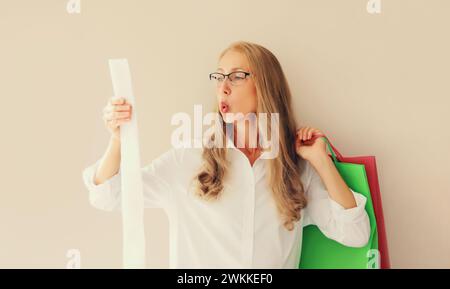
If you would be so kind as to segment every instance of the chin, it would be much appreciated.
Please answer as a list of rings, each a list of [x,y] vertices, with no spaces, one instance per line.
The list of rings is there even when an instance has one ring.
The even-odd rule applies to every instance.
[[[221,111],[220,112],[220,113],[224,122],[228,124],[235,123],[236,123],[246,118],[247,113],[237,112],[229,111],[225,113]]]
[[[233,115],[233,113],[231,112],[220,112],[221,117],[222,115],[223,122],[229,124],[234,122]]]
[[[235,122],[235,120],[233,116],[234,115],[228,115],[227,117],[227,113],[222,113],[222,117],[224,122],[227,124],[231,124]]]

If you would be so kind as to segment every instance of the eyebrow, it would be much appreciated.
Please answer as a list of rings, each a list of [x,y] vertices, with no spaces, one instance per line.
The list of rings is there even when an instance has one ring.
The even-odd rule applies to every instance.
[[[235,67],[230,70],[231,71],[241,70],[245,71],[246,70],[240,67]],[[216,69],[219,71],[220,70],[221,71],[225,71],[221,68]]]

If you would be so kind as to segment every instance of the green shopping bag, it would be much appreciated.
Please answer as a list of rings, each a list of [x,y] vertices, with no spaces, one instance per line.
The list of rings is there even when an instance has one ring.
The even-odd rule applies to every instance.
[[[304,227],[303,231],[302,250],[299,268],[335,269],[348,268],[360,269],[367,268],[379,268],[378,243],[376,220],[366,173],[365,166],[361,164],[357,164],[342,162],[338,161],[334,152],[327,138],[323,137],[332,155],[332,160],[343,179],[350,188],[356,192],[360,193],[367,198],[365,208],[370,220],[371,232],[369,241],[366,246],[359,248],[348,247],[328,238],[321,232],[317,226],[311,225]]]

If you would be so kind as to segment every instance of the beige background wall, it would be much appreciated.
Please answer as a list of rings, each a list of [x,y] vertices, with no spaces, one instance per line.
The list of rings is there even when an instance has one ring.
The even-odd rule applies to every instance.
[[[219,52],[232,41],[245,40],[260,43],[274,52],[282,63],[295,97],[295,112],[302,123],[322,128],[344,155],[375,155],[377,159],[392,262],[394,268],[450,267],[450,183],[449,179],[450,113],[450,43],[448,35],[450,24],[450,0],[382,0],[381,14],[370,15],[366,10],[366,0],[220,1],[143,1],[81,0],[81,14],[67,14],[66,0],[0,0],[0,92],[1,98],[0,129],[1,133],[0,246],[0,267],[66,268],[68,249],[80,250],[82,268],[102,267],[121,268],[121,214],[98,211],[91,207],[81,179],[81,170],[102,156],[109,136],[101,121],[101,110],[113,92],[107,64],[109,58],[129,58],[138,106],[142,162],[146,164],[170,147],[171,115],[180,111],[193,112],[193,105],[202,103],[210,109],[214,102],[214,94],[206,76],[214,69]],[[146,232],[148,239],[148,267],[168,268],[168,222],[162,210],[146,210]]]

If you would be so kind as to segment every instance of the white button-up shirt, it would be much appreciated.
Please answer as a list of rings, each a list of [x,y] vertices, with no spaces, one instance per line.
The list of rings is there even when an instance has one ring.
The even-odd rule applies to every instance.
[[[364,246],[368,241],[370,234],[370,223],[365,209],[366,197],[352,190],[357,204],[355,208],[345,209],[329,197],[327,190],[314,168],[306,161],[301,177],[309,203],[301,213],[301,220],[296,222],[293,230],[289,231],[284,227],[267,181],[266,168],[268,160],[260,158],[251,165],[247,157],[234,146],[228,149],[228,156],[231,164],[221,197],[217,200],[207,201],[195,196],[189,183],[202,164],[201,148],[172,148],[142,168],[144,206],[150,208],[163,208],[167,214],[170,228],[169,239],[170,268],[297,268],[300,260],[303,227],[314,223],[328,237],[348,246]],[[96,208],[109,211],[120,210],[121,171],[100,185],[94,185],[94,176],[100,160],[83,170],[84,182],[89,192],[90,203]]]

